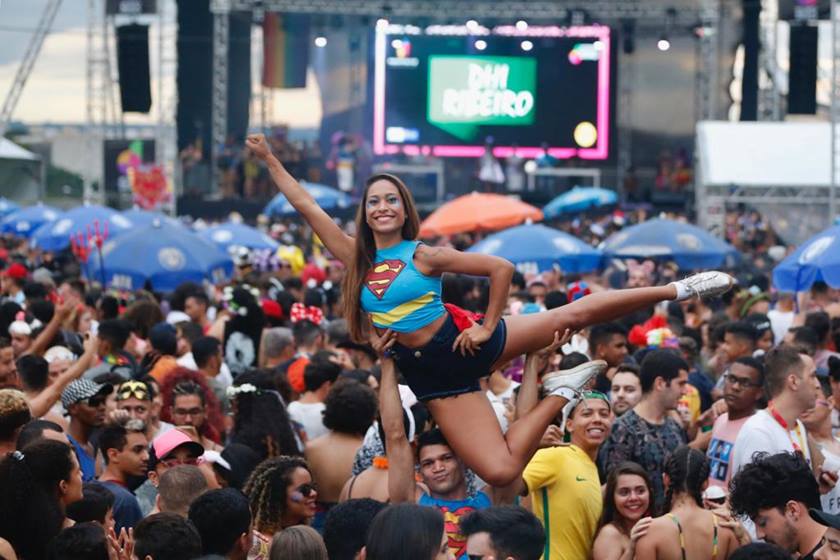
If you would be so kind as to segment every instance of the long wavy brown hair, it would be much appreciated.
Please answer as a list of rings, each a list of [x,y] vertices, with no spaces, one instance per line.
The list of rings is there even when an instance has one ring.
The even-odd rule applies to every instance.
[[[367,320],[363,317],[360,302],[361,292],[366,277],[373,264],[377,248],[375,244],[373,233],[366,220],[366,199],[371,185],[380,180],[385,180],[396,186],[402,200],[406,218],[401,231],[403,240],[414,240],[419,232],[420,220],[413,198],[407,186],[397,177],[390,174],[383,173],[373,175],[366,181],[364,191],[355,218],[356,229],[355,246],[355,253],[343,281],[341,290],[344,316],[347,321],[348,331],[352,339],[358,342],[367,342]]]
[[[615,505],[615,493],[619,477],[623,475],[636,475],[643,479],[648,490],[649,500],[648,508],[642,517],[651,516],[653,511],[655,499],[652,485],[649,474],[638,464],[630,461],[618,464],[609,472],[606,485],[602,515],[598,525],[598,531],[606,525],[614,523],[621,533],[625,531],[622,518]]]

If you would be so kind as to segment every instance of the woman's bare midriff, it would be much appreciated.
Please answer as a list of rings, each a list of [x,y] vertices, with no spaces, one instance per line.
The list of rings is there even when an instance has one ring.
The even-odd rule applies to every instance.
[[[445,313],[431,323],[415,331],[397,334],[397,342],[403,346],[410,348],[416,348],[421,347],[428,343],[441,327],[445,323],[447,314]],[[377,333],[381,335],[386,330],[377,328]]]

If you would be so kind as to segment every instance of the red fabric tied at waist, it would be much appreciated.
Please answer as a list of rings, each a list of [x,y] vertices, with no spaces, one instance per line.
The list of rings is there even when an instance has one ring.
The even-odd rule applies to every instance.
[[[471,326],[476,322],[483,319],[484,315],[465,310],[453,304],[445,303],[444,306],[459,331],[463,331]]]

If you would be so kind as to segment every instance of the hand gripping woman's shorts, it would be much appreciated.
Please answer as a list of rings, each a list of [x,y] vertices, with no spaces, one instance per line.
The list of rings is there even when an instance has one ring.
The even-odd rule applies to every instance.
[[[506,340],[506,328],[504,320],[500,320],[490,338],[480,345],[480,349],[473,355],[468,352],[462,356],[460,349],[453,351],[452,346],[460,332],[448,312],[445,322],[426,345],[418,348],[409,348],[397,343],[390,349],[397,367],[416,396],[421,401],[458,395],[480,390],[479,379],[490,375],[492,366],[502,354]]]

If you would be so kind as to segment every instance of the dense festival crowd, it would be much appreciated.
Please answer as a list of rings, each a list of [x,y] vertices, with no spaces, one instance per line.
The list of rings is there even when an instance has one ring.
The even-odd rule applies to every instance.
[[[632,261],[595,275],[568,275],[558,269],[538,274],[512,272],[502,289],[469,270],[443,276],[440,297],[450,315],[469,323],[453,331],[454,345],[402,347],[391,330],[367,328],[364,340],[355,335],[359,325],[342,305],[348,269],[334,242],[313,242],[310,229],[285,224],[273,231],[287,243],[268,260],[246,250],[237,253],[235,277],[226,285],[184,283],[171,293],[113,291],[80,278],[77,265],[63,255],[46,254],[11,236],[0,241],[0,557],[7,559],[393,559],[467,559],[562,560],[840,558],[840,353],[840,292],[820,283],[800,296],[770,291],[766,265],[749,268],[733,289],[712,298],[689,297],[679,279],[689,274],[666,262]],[[449,361],[448,353],[479,356],[495,339],[478,340],[479,317],[503,316],[509,342],[534,318],[581,313],[586,301],[611,305],[614,294],[643,292],[673,281],[676,298],[623,313],[614,321],[549,333],[545,347],[493,361],[471,391],[495,419],[490,431],[480,432],[463,394],[438,392],[418,379],[411,358]],[[383,237],[393,216],[375,213],[401,205],[380,180],[369,184],[364,200],[375,235]],[[758,216],[729,228],[755,260],[776,243]],[[395,280],[377,265],[360,300],[376,322],[389,320],[376,301]],[[415,253],[412,269],[439,258],[464,240],[435,239]],[[622,225],[612,216],[567,224],[580,235]],[[543,418],[548,426],[532,449],[518,450],[514,442]],[[524,469],[491,450],[499,442],[524,457]],[[433,380],[461,373],[443,365],[440,371],[419,371]],[[282,191],[285,179],[273,160],[267,165]],[[464,415],[449,413],[463,401]]]

